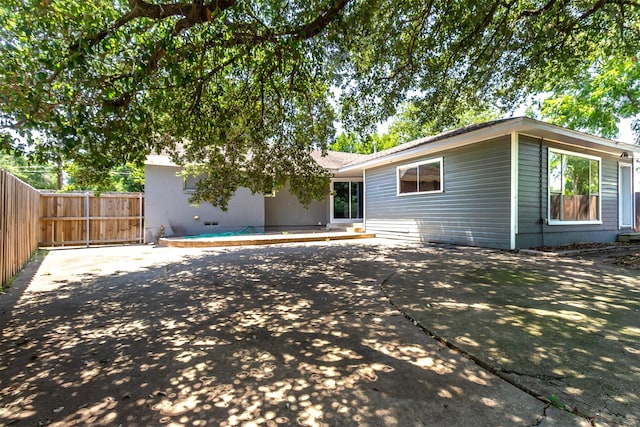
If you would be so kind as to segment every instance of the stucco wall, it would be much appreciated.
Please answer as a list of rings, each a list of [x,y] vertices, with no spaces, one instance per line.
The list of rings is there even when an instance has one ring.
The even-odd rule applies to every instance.
[[[313,201],[308,208],[302,206],[295,195],[291,194],[288,186],[275,193],[275,197],[266,197],[264,202],[265,208],[265,227],[269,230],[277,230],[319,228],[325,227],[328,221],[329,215],[328,197],[323,201]]]
[[[145,241],[149,242],[156,241],[160,236],[162,227],[166,237],[235,231],[249,225],[254,226],[261,232],[264,228],[264,197],[260,195],[254,195],[247,189],[242,188],[237,191],[230,201],[227,213],[208,203],[203,203],[198,206],[190,206],[189,199],[191,193],[183,190],[183,178],[176,175],[178,168],[169,166],[146,165],[145,170]]]

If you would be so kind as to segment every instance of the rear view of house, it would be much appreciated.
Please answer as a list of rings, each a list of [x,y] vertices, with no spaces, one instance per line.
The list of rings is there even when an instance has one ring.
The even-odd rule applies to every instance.
[[[168,236],[223,231],[251,225],[261,230],[290,230],[354,225],[378,236],[418,243],[435,242],[505,249],[514,249],[579,242],[613,242],[619,234],[635,230],[634,177],[634,161],[638,147],[567,129],[524,117],[518,117],[474,125],[410,142],[367,156],[331,152],[326,156],[315,156],[317,162],[332,173],[333,178],[325,200],[316,202],[306,210],[285,188],[272,195],[253,195],[246,189],[239,189],[229,203],[229,212],[223,212],[212,206],[189,207],[188,200],[194,178],[183,179],[177,175],[178,167],[161,156],[149,156],[146,167],[147,240],[155,239],[161,231]]]
[[[335,186],[335,196],[329,196],[331,189],[327,187],[327,196],[324,200],[311,202],[310,206],[303,206],[286,186],[272,194],[253,194],[246,188],[240,188],[232,195],[227,212],[206,202],[194,206],[188,201],[195,190],[198,177],[180,175],[180,167],[172,161],[168,155],[149,155],[145,163],[145,195],[146,201],[145,242],[157,241],[161,237],[224,233],[240,231],[248,227],[254,231],[261,232],[299,230],[323,230],[327,227],[340,227],[362,222],[363,201],[362,194],[362,171],[343,173],[338,170],[341,166],[362,157],[362,155],[329,151],[323,157],[319,151],[312,154],[320,165],[333,174],[332,190]],[[356,193],[355,189],[359,188],[360,192]]]
[[[578,242],[614,242],[619,233],[634,230],[633,156],[637,147],[562,128],[527,118],[512,118],[475,125],[408,143],[376,154],[357,163],[343,167],[343,172],[352,168],[363,169],[365,198],[365,222],[367,231],[380,236],[419,242],[439,242],[505,249],[513,249]]]

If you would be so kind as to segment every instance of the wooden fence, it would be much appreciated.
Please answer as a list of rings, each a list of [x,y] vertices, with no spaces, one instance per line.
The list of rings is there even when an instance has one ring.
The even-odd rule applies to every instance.
[[[143,193],[103,193],[98,196],[90,193],[40,193],[39,216],[40,220],[39,235],[40,246],[61,246],[121,243],[143,243],[144,199]]]
[[[38,218],[39,192],[4,170],[0,169],[0,289],[4,287],[8,279],[14,276],[27,262],[38,247]]]

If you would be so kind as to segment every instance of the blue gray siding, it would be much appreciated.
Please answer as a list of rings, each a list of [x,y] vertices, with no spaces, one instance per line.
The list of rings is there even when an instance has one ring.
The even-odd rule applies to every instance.
[[[518,233],[516,237],[516,248],[525,248],[535,246],[558,245],[576,242],[610,242],[616,240],[618,232],[618,158],[582,149],[578,149],[525,136],[520,136],[519,154],[518,223]],[[544,222],[548,215],[548,191],[547,187],[548,167],[548,147],[553,147],[569,151],[597,156],[601,158],[602,186],[601,202],[602,206],[601,214],[602,224],[566,225],[548,225]]]
[[[412,159],[404,163],[412,163],[442,156],[444,173],[443,182],[444,192],[440,193],[408,195],[398,196],[396,186],[396,167],[403,163],[366,170],[365,179],[366,229],[379,236],[417,242],[438,242],[509,249],[510,242],[510,137],[504,137],[458,149],[438,153],[431,156]]]

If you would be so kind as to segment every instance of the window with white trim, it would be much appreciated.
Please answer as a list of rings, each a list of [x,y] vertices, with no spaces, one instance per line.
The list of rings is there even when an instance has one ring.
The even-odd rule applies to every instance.
[[[204,178],[205,178],[205,174],[201,174],[197,176],[191,175],[185,175],[183,178],[183,188],[185,192],[192,192],[196,190],[197,183]]]
[[[587,222],[600,223],[601,207],[601,158],[553,149],[549,149],[549,223],[583,223]]]
[[[424,193],[431,193],[442,192],[443,176],[443,158],[439,158],[397,167],[397,189],[398,195],[402,195]]]

